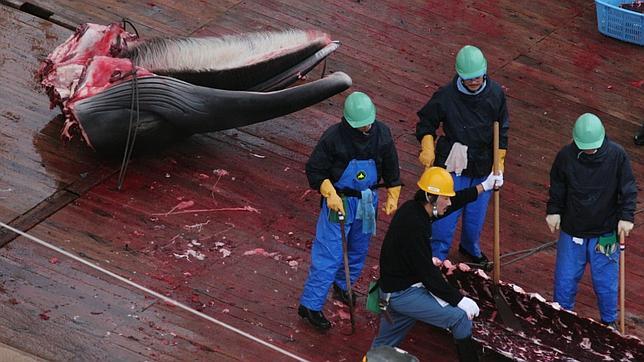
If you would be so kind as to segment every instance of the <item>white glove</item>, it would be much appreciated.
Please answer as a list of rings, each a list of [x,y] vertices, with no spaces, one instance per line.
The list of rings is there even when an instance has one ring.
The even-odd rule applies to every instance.
[[[617,230],[618,228],[618,234],[622,233],[623,231],[624,235],[624,236],[628,236],[631,230],[633,229],[634,225],[632,222],[627,221],[623,220],[619,220]]]
[[[546,221],[549,227],[551,232],[553,233],[560,228],[560,224],[561,218],[559,214],[550,214],[546,216]]]
[[[469,320],[471,320],[475,317],[479,315],[479,308],[475,301],[467,297],[463,297],[459,303],[458,303],[457,307],[465,311],[467,315]]]
[[[482,186],[484,191],[488,191],[491,190],[496,187],[496,188],[500,188],[503,184],[503,173],[499,171],[499,175],[495,175],[492,173],[488,176],[486,180],[481,183]]]

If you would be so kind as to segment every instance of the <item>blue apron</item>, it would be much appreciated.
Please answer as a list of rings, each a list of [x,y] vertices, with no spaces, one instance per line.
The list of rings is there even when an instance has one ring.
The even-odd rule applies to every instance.
[[[346,189],[347,193],[343,197],[345,208],[345,229],[348,245],[348,258],[352,285],[358,279],[363,268],[371,238],[375,230],[375,223],[378,200],[377,192],[370,190],[378,181],[377,170],[374,159],[360,160],[355,160],[350,161],[339,180],[333,185],[341,196]],[[331,221],[329,215],[334,212],[329,210],[324,198],[317,223],[316,235],[311,252],[311,264],[308,277],[299,303],[311,310],[320,311],[324,304],[329,288],[333,282],[344,290],[347,290],[343,264],[342,236],[339,223]]]

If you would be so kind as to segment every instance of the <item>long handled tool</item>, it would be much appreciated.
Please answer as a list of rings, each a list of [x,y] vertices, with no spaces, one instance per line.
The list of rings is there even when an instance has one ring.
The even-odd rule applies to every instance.
[[[495,285],[499,285],[500,275],[500,200],[499,189],[495,187],[493,192],[494,204],[494,227],[493,234],[494,238],[493,253],[493,280]],[[499,156],[499,121],[494,121],[493,150],[493,171],[495,175],[499,175],[499,165],[500,161]]]
[[[351,328],[351,334],[355,333],[354,305],[352,289],[350,277],[350,271],[348,259],[348,244],[345,229],[345,218],[342,213],[338,213],[338,217],[340,225],[341,231],[342,240],[343,248],[343,255],[345,275],[348,297],[349,295],[349,305]]]
[[[623,232],[620,232],[619,236],[620,238],[620,258],[619,281],[619,292],[620,314],[620,331],[623,335],[625,332],[625,236]]]
[[[509,327],[516,331],[522,331],[520,322],[512,311],[508,303],[503,296],[499,287],[500,275],[500,207],[499,188],[494,188],[494,222],[493,271],[493,297],[498,311],[504,323]],[[499,174],[499,122],[495,120],[494,125],[493,146],[494,156],[493,171],[495,175]]]

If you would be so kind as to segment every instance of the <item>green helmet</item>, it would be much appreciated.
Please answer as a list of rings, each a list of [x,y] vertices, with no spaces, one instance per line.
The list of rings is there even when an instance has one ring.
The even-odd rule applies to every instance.
[[[580,150],[588,150],[600,148],[605,137],[605,129],[600,119],[596,115],[589,113],[585,113],[578,117],[573,128],[573,138],[575,143]]]
[[[375,119],[376,110],[374,105],[370,98],[365,93],[359,92],[352,92],[346,99],[344,105],[344,110],[343,114],[348,123],[354,128],[360,128],[372,124]]]
[[[458,53],[456,57],[456,63],[455,65],[456,71],[463,80],[476,78],[485,75],[487,72],[487,62],[483,54],[479,48],[469,45],[465,45]]]

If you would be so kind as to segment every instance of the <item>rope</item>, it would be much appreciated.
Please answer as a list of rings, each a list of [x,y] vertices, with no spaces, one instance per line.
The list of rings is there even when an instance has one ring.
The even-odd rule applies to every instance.
[[[325,58],[323,64],[323,68],[321,74],[320,79],[324,78],[326,72],[327,66],[327,58]]]
[[[509,257],[515,255],[526,254],[521,256],[517,257],[506,262],[501,263],[501,265],[509,265],[516,262],[526,258],[546,249],[556,244],[558,241],[551,241],[533,248],[526,249],[524,250],[507,253],[500,256],[501,259]]]
[[[196,310],[182,303],[167,297],[148,288],[131,281],[123,277],[66,251],[45,241],[0,222],[0,226],[31,240],[40,245],[66,256],[102,273],[106,274],[122,282],[164,301],[227,329],[244,337],[298,361],[307,362],[309,361],[283,349],[277,346],[262,340],[252,335],[234,327]]]
[[[511,252],[500,256],[500,260],[501,259],[516,255],[522,255],[517,257],[506,262],[500,263],[501,266],[508,265],[512,264],[516,262],[531,256],[546,249],[551,246],[555,245],[558,241],[551,241],[533,248],[526,249],[518,251]],[[474,263],[466,262],[467,265],[475,267],[488,271],[493,267],[493,262],[490,261],[485,263]]]
[[[127,18],[122,18],[122,26],[125,31],[126,29],[126,25],[128,24],[131,26],[135,33],[137,38],[139,38],[139,34],[138,31],[132,22]]]
[[[131,61],[132,67],[132,92],[128,133],[128,134],[125,146],[124,154],[118,178],[117,189],[121,191],[125,177],[127,168],[132,154],[140,120],[139,96],[137,72],[135,64]],[[136,121],[133,125],[134,114],[136,114]]]
[[[134,144],[140,121],[140,116],[138,82],[136,64],[131,60],[132,70],[132,93],[128,134],[125,147],[123,159],[120,170],[117,185],[117,189],[120,191],[123,185],[128,165],[134,148]],[[136,35],[137,40],[139,37],[138,31],[132,22],[128,19],[124,17],[122,20],[122,26],[125,30],[128,24],[131,26]],[[136,112],[136,122],[133,127],[134,112]]]

